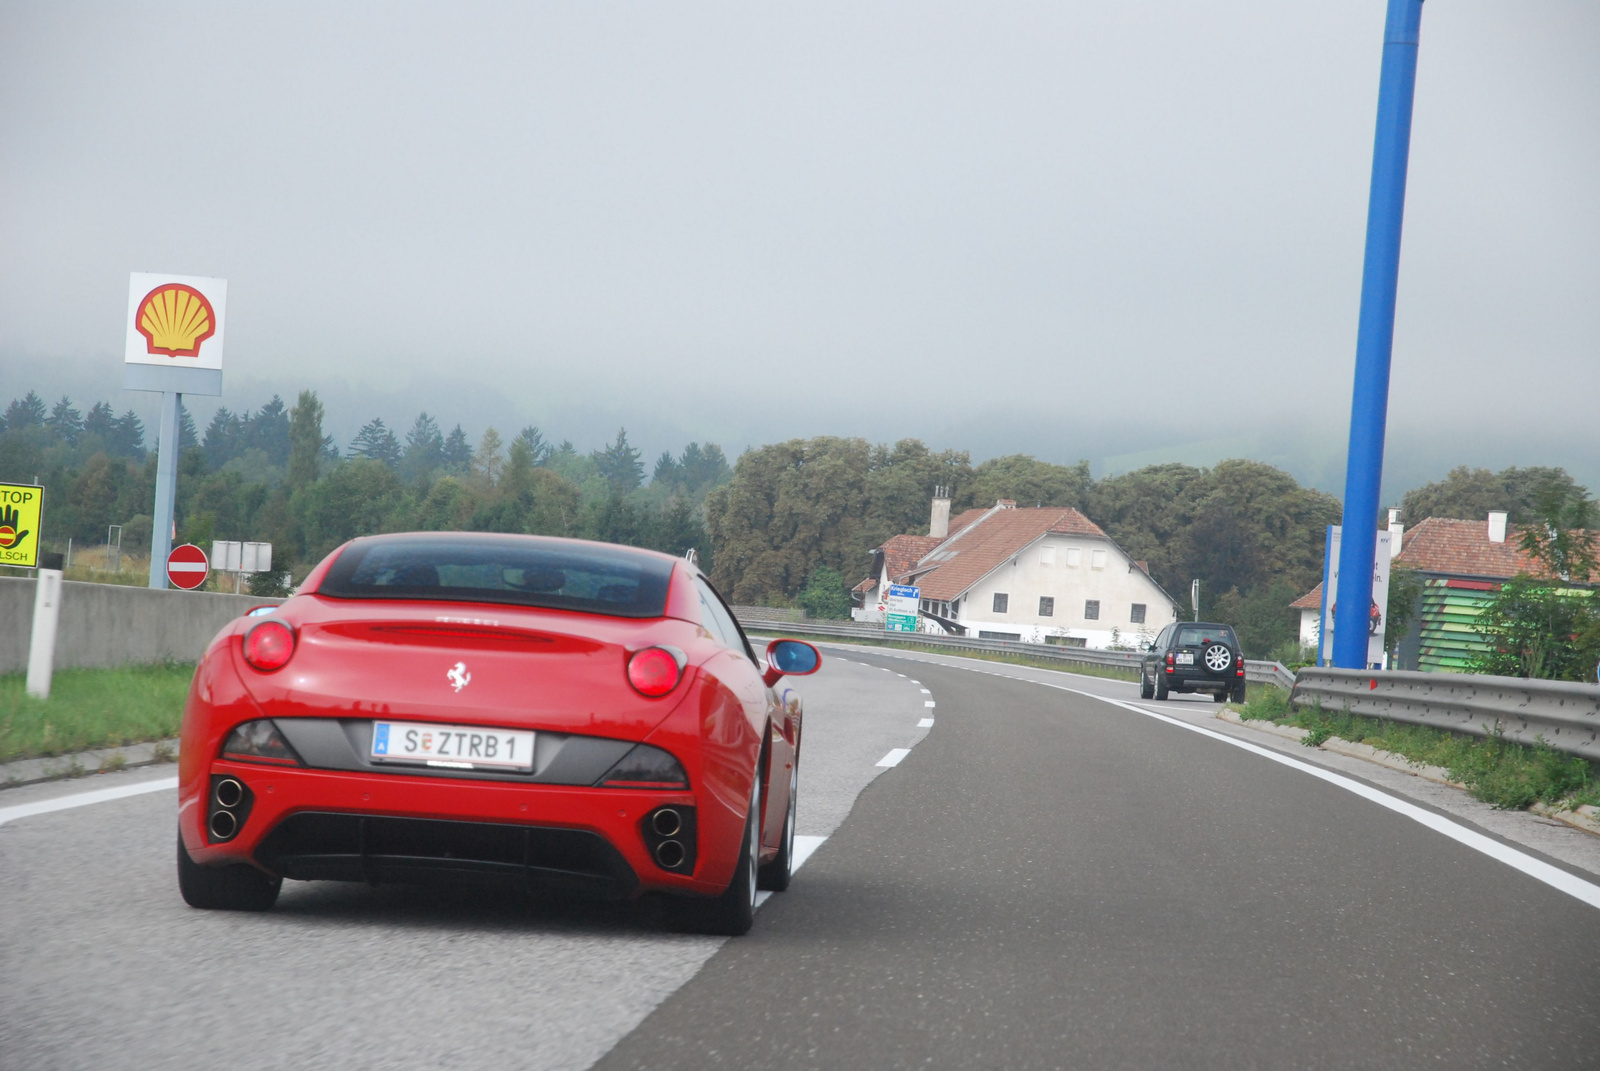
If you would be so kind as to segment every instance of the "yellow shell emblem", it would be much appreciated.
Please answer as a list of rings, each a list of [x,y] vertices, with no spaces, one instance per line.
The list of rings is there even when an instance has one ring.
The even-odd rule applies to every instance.
[[[216,317],[209,300],[197,290],[187,285],[173,283],[161,286],[150,292],[139,304],[135,318],[136,329],[146,339],[148,353],[190,357],[198,356],[201,344],[215,333]]]

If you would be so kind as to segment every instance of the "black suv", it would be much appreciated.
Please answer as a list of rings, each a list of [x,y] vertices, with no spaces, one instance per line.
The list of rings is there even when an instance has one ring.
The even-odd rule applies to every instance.
[[[1233,629],[1225,624],[1198,622],[1178,622],[1165,627],[1147,650],[1141,667],[1140,698],[1166,700],[1171,692],[1211,692],[1217,704],[1231,698],[1237,703],[1245,700],[1245,668],[1241,649]]]

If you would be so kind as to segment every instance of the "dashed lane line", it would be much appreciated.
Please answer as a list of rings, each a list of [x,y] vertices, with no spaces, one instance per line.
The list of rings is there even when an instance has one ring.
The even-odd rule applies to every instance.
[[[896,748],[891,750],[874,765],[878,767],[888,768],[896,766],[910,753],[911,749],[907,748]]]
[[[917,728],[931,728],[935,723],[935,719],[930,717],[931,718],[924,718],[919,720]]]

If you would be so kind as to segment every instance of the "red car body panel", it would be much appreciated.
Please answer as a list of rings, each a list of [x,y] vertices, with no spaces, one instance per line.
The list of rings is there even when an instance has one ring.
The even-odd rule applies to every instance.
[[[765,668],[720,642],[701,623],[695,573],[685,561],[673,560],[664,617],[634,619],[571,611],[460,601],[334,598],[317,592],[342,546],[316,568],[296,595],[270,614],[295,630],[295,653],[281,669],[263,673],[244,660],[243,636],[260,618],[242,617],[217,634],[199,665],[185,706],[179,764],[180,834],[194,862],[205,865],[245,862],[260,867],[255,851],[282,819],[306,811],[559,827],[597,833],[621,854],[640,881],[638,888],[710,895],[722,892],[733,878],[757,767],[765,754],[761,860],[770,860],[781,846],[792,764],[797,762],[803,710],[792,689],[781,696],[761,681]],[[222,744],[236,725],[259,718],[376,719],[570,733],[652,745],[674,755],[688,775],[688,788],[617,788],[456,778],[428,773],[314,768],[223,759]],[[639,828],[646,813],[665,804],[695,807],[698,848],[691,874],[671,873],[656,865]],[[651,645],[678,649],[687,658],[681,680],[666,696],[647,698],[630,685],[626,668],[630,654]],[[254,802],[236,837],[209,844],[206,826],[212,776],[236,776],[253,794]],[[455,688],[446,673],[458,662],[470,667],[470,684]]]

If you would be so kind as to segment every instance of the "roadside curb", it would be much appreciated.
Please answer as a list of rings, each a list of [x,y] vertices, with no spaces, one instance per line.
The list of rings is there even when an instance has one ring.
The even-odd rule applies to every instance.
[[[0,765],[0,790],[49,781],[77,778],[113,772],[124,769],[176,762],[179,739],[172,739],[131,745],[123,747],[91,750],[75,754],[14,761]]]
[[[1318,749],[1366,761],[1464,791],[1467,786],[1450,778],[1447,770],[1441,767],[1413,763],[1402,756],[1361,743],[1330,737]],[[1528,808],[1529,812],[1563,823],[1581,831],[1600,836],[1600,808],[1584,804],[1574,810],[1561,810],[1539,801]],[[1214,716],[1219,719],[1241,727],[1302,743],[1309,731],[1264,721],[1242,719],[1233,709],[1225,709]]]

